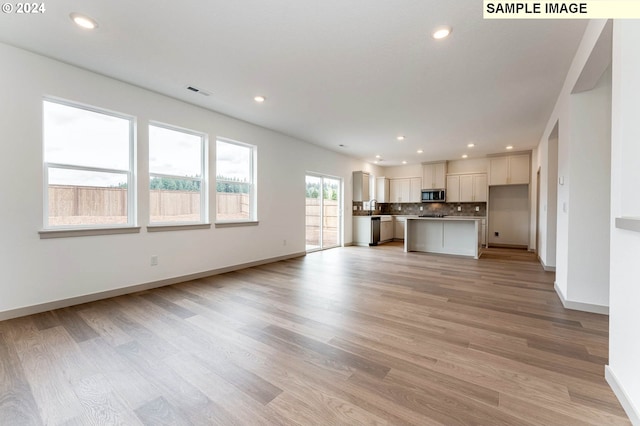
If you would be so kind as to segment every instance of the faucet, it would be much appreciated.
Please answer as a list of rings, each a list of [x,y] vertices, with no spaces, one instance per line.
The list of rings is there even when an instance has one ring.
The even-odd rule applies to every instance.
[[[369,202],[369,208],[370,206],[369,212],[369,214],[371,217],[373,210],[374,212],[377,206],[377,200],[375,199],[371,199]]]

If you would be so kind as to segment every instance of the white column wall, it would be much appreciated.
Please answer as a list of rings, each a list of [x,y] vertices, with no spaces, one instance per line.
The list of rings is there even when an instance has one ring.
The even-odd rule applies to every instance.
[[[640,78],[640,49],[640,25],[634,20],[616,20],[614,24],[612,70],[613,89],[612,94],[612,117],[611,208],[610,297],[609,365],[607,369],[607,378],[634,424],[640,424],[640,336],[638,329],[640,322],[640,233],[616,228],[614,219],[621,216],[640,217]]]
[[[609,67],[592,90],[571,95],[571,103],[570,107],[571,119],[570,160],[571,202],[568,214],[569,219],[568,252],[568,281],[566,297],[572,302],[601,306],[609,306],[609,258],[610,232],[611,118],[611,73]]]
[[[607,245],[605,237],[588,244],[577,245],[572,238],[583,238],[575,233],[588,228],[591,204],[584,195],[588,190],[588,180],[584,181],[585,171],[591,160],[588,153],[581,155],[582,150],[579,140],[583,135],[581,126],[588,124],[584,122],[584,116],[577,117],[572,110],[571,93],[597,43],[606,24],[606,20],[594,20],[589,23],[571,66],[562,89],[541,140],[541,155],[546,155],[547,159],[541,159],[540,163],[552,167],[549,155],[549,138],[558,124],[558,178],[562,183],[557,186],[556,267],[556,290],[566,306],[606,313],[608,305],[608,292],[607,283],[581,282],[580,278],[591,271],[597,276],[607,275],[608,263],[596,262],[580,262],[581,258],[589,258],[589,251],[593,244]],[[541,204],[547,204],[547,209],[552,203],[552,195],[548,189],[543,199],[541,196]],[[548,236],[552,234],[548,218],[541,233]],[[602,95],[585,95],[585,104],[600,102],[592,99]],[[583,270],[576,274],[576,264]],[[577,260],[570,264],[570,257]],[[596,122],[596,126],[604,127]]]

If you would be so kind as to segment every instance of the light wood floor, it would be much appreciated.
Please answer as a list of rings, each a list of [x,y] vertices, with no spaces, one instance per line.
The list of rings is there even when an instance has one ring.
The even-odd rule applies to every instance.
[[[0,425],[173,424],[265,425],[446,424],[519,425],[630,424],[602,375],[608,352],[608,317],[563,309],[553,289],[554,274],[543,271],[531,253],[514,250],[490,250],[479,260],[403,252],[397,243],[370,248],[349,247],[310,254],[305,257],[0,323]]]

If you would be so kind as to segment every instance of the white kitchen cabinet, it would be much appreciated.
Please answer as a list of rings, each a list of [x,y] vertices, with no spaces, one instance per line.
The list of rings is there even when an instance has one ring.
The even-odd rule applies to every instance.
[[[376,194],[375,198],[378,203],[386,203],[390,202],[390,179],[383,177],[376,177]]]
[[[353,245],[360,246],[369,246],[372,240],[371,216],[353,216]]]
[[[486,174],[461,174],[457,175],[447,175],[447,189],[446,196],[447,202],[486,202],[488,190],[487,183],[487,178]]]
[[[393,240],[394,236],[394,222],[391,220],[383,220],[381,221],[380,230],[380,241],[383,242],[387,242]]]
[[[402,217],[395,217],[394,220],[394,239],[399,240],[404,240],[404,234],[405,230],[406,218]]]
[[[423,163],[422,167],[423,171],[422,182],[422,189],[444,189],[446,182],[446,162],[438,162],[436,163]]]
[[[518,155],[496,157],[490,158],[489,169],[489,186],[502,185],[529,184],[530,180],[530,158],[529,154],[516,154]]]
[[[400,203],[421,202],[421,187],[422,185],[421,178],[417,177],[418,178],[404,178],[390,179],[390,202],[396,203]]]
[[[364,172],[360,171],[353,171],[353,201],[360,202],[364,201],[368,201],[371,199],[370,186],[370,177],[369,173]]]
[[[451,203],[456,202],[460,202],[460,175],[448,175],[446,181],[447,182],[446,189],[446,202]]]
[[[530,181],[530,158],[528,154],[522,155],[515,155],[510,157],[509,170],[509,184],[528,184]]]
[[[473,202],[488,202],[488,179],[486,174],[474,174],[473,177]]]
[[[410,178],[410,195],[409,202],[421,202],[422,180],[422,178],[418,177],[416,178]]]
[[[411,182],[409,178],[400,178],[396,179],[390,179],[390,202],[397,203],[410,202],[411,186]]]

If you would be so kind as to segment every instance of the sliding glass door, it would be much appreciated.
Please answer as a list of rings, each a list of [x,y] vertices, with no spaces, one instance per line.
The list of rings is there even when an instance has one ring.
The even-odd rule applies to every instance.
[[[306,251],[313,251],[341,246],[342,224],[342,217],[341,192],[342,182],[340,179],[327,176],[309,174],[306,177]]]

